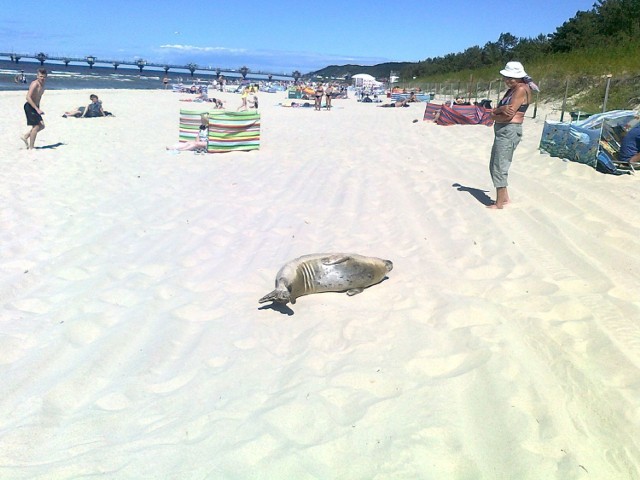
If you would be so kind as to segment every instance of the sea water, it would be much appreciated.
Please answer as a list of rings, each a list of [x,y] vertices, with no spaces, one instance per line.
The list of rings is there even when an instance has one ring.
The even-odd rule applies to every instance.
[[[160,89],[164,88],[163,80],[165,76],[164,70],[146,66],[141,73],[138,67],[121,65],[116,69],[112,66],[101,66],[95,65],[90,69],[88,65],[58,64],[45,62],[42,68],[46,68],[48,73],[46,88],[50,90],[89,89]],[[0,60],[0,91],[15,90],[27,90],[30,82],[36,78],[36,72],[41,66],[39,62],[25,59],[16,64],[8,60]],[[212,71],[202,71],[196,70],[193,76],[186,67],[184,71],[176,70],[170,70],[166,76],[169,78],[169,88],[174,84],[183,83],[187,85],[209,83],[216,79],[216,73]],[[239,73],[223,72],[225,77],[229,83],[238,83],[242,78]],[[24,71],[27,83],[17,83],[15,77]],[[256,81],[266,79],[267,75],[254,75],[255,79],[248,77],[249,80]]]

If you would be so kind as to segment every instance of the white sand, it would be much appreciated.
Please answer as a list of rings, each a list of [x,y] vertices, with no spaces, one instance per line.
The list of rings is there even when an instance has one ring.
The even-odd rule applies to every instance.
[[[63,119],[62,111],[88,103],[89,91],[46,91],[42,101],[47,127],[38,137],[39,150],[28,152],[18,137],[27,130],[22,109],[24,92],[1,92],[0,249],[0,478],[7,479],[495,479],[640,479],[640,302],[638,293],[640,202],[638,176],[605,176],[585,166],[542,155],[537,151],[544,115],[525,121],[525,135],[510,172],[512,204],[502,211],[487,210],[480,200],[493,193],[487,169],[493,129],[482,126],[442,127],[422,121],[423,105],[388,110],[350,100],[335,100],[333,112],[277,107],[284,94],[261,94],[262,144],[260,151],[211,155],[169,154],[163,148],[176,141],[181,95],[165,91],[105,91],[96,91],[116,118]],[[299,255],[328,251],[361,253],[391,259],[395,264],[388,280],[353,297],[332,293],[301,297],[288,315],[256,303],[272,288],[277,269]],[[223,95],[233,110],[241,103],[238,95]]]

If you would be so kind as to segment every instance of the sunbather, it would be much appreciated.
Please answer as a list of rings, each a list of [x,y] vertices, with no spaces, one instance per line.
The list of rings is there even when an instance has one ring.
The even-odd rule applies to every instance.
[[[86,107],[78,107],[78,109],[69,111],[64,113],[63,117],[74,117],[78,118],[82,117],[86,118],[108,116],[110,112],[105,112],[102,107],[102,103],[99,99],[97,95],[91,93],[90,97],[91,103]]]
[[[386,107],[384,108],[393,107],[409,107],[408,100],[406,99],[402,99],[388,104],[379,105],[379,107]]]
[[[172,151],[196,151],[196,153],[206,153],[208,146],[208,137],[209,119],[208,114],[205,113],[201,115],[201,124],[199,128],[198,134],[195,140],[184,142],[180,142],[172,146],[167,146],[165,150]]]

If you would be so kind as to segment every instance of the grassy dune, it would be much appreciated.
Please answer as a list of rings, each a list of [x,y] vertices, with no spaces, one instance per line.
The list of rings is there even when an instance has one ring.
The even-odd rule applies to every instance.
[[[526,70],[541,87],[540,101],[545,102],[559,101],[563,99],[568,81],[568,95],[567,104],[570,108],[596,112],[602,110],[606,90],[607,76],[611,75],[606,109],[632,109],[640,107],[640,54],[640,42],[622,44],[612,47],[594,47],[576,52],[550,54],[539,60],[525,63]],[[480,69],[462,71],[416,79],[415,85],[425,85],[436,83],[467,83],[473,78],[473,82],[488,82],[498,80],[497,72],[503,66],[497,65]]]

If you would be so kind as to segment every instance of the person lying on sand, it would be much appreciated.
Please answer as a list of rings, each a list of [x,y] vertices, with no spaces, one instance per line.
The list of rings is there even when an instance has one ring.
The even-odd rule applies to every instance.
[[[204,93],[205,97],[200,96],[194,99],[189,98],[187,99],[181,99],[178,101],[185,102],[192,102],[197,103],[206,102],[213,103],[215,108],[218,109],[224,109],[224,104],[222,100],[211,97],[207,97],[209,96],[205,94]]]
[[[78,107],[77,109],[68,111],[63,114],[64,118],[70,117],[83,118],[88,118],[109,116],[113,115],[109,112],[105,112],[103,109],[102,104],[97,95],[91,93],[90,97],[91,103],[86,107]]]
[[[408,100],[406,99],[402,99],[388,104],[379,105],[379,107],[386,107],[384,108],[393,107],[409,107]]]

